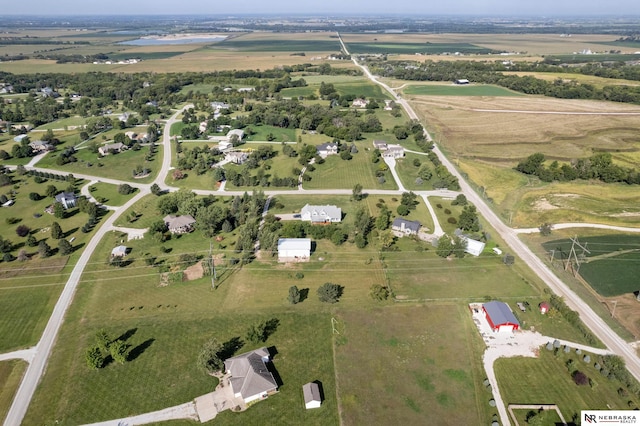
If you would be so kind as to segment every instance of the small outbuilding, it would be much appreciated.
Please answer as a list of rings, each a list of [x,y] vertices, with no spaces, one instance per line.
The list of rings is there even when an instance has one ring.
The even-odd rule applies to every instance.
[[[305,405],[306,409],[320,408],[322,401],[321,396],[320,389],[318,384],[314,382],[310,382],[303,385],[303,393]]]
[[[278,240],[278,262],[304,262],[309,260],[311,251],[311,239],[305,238],[282,238]]]
[[[511,332],[519,329],[520,325],[514,314],[506,303],[494,300],[481,305],[486,319],[493,331],[502,332],[506,331]]]
[[[549,303],[545,301],[544,301],[540,303],[539,306],[540,313],[544,315],[545,314],[549,311],[550,307]]]
[[[114,248],[111,253],[111,257],[122,257],[126,256],[128,248],[126,246],[122,245],[121,245]]]

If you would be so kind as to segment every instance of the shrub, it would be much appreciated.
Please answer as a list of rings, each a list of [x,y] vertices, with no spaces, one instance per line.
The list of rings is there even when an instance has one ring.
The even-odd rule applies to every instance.
[[[29,195],[29,199],[33,201],[38,201],[42,198],[41,195],[35,192],[31,192]]]
[[[444,209],[444,213],[448,215],[452,214],[451,213],[451,210],[449,209]]]
[[[24,237],[28,235],[30,231],[30,229],[28,226],[24,225],[19,225],[16,229],[16,234],[21,237]]]
[[[320,301],[327,303],[337,303],[343,292],[343,287],[337,284],[326,282],[322,286],[318,288],[317,293]]]
[[[448,217],[447,222],[451,224],[456,224],[457,222],[457,220],[453,217]]]
[[[589,379],[587,375],[582,372],[578,370],[576,370],[572,375],[572,377],[575,383],[580,386],[589,384]]]

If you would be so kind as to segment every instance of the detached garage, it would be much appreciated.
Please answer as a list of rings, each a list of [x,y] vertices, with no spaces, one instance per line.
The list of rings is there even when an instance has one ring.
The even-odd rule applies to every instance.
[[[504,331],[511,332],[519,329],[520,325],[518,321],[509,307],[506,303],[498,301],[492,301],[482,305],[484,314],[493,331],[503,332]]]
[[[284,238],[278,240],[278,262],[301,262],[309,260],[311,249],[311,239],[305,238]]]

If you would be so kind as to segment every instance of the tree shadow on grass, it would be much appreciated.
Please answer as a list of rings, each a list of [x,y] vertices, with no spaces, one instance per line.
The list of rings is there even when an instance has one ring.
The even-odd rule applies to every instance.
[[[127,361],[132,361],[136,359],[141,355],[152,345],[155,340],[156,339],[150,338],[152,339],[149,339],[137,346],[132,349],[131,350],[127,356]]]
[[[299,290],[300,294],[300,299],[298,303],[301,303],[308,298],[309,292],[309,288],[304,288]]]
[[[130,338],[137,332],[137,328],[134,328],[130,329],[125,332],[117,338],[114,340],[119,340],[125,342]]]
[[[244,341],[238,336],[236,336],[227,341],[222,344],[222,347],[218,355],[219,355],[220,359],[225,360],[234,356],[236,352],[244,346]]]
[[[275,318],[270,318],[272,319],[267,320],[264,325],[264,341],[265,341],[276,331],[278,327],[280,322],[279,319]]]

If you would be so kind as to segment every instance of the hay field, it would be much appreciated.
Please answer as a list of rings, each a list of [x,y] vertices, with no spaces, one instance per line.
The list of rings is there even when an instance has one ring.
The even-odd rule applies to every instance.
[[[510,219],[513,226],[536,226],[543,222],[590,221],[601,223],[635,225],[640,222],[637,194],[637,188],[623,184],[606,184],[595,182],[542,183],[535,178],[518,173],[512,170],[519,161],[536,152],[543,152],[549,161],[568,162],[572,159],[585,158],[593,155],[595,149],[611,151],[615,163],[625,167],[636,168],[640,161],[640,144],[636,134],[640,124],[640,110],[638,106],[596,101],[564,100],[539,97],[429,97],[411,96],[414,107],[443,149],[476,186],[486,188],[486,195],[504,219]],[[635,115],[603,115],[606,113],[632,113]],[[489,112],[480,110],[505,110],[508,112]]]
[[[625,49],[615,46],[614,41],[620,35],[573,35],[569,37],[562,37],[558,34],[445,34],[341,34],[345,43],[373,43],[376,38],[378,43],[468,43],[495,50],[510,52],[525,52],[529,55],[543,55],[569,53],[590,49],[595,51],[608,49],[603,43],[611,42],[611,48],[620,49],[624,53],[632,53],[638,49],[630,48]]]
[[[596,87],[601,88],[605,86],[620,85],[635,86],[639,86],[640,82],[636,81],[621,79],[613,79],[587,75],[571,73],[559,73],[525,72],[502,72],[506,75],[531,76],[546,81],[555,81],[556,79],[569,80],[577,82],[581,84],[590,84]]]

